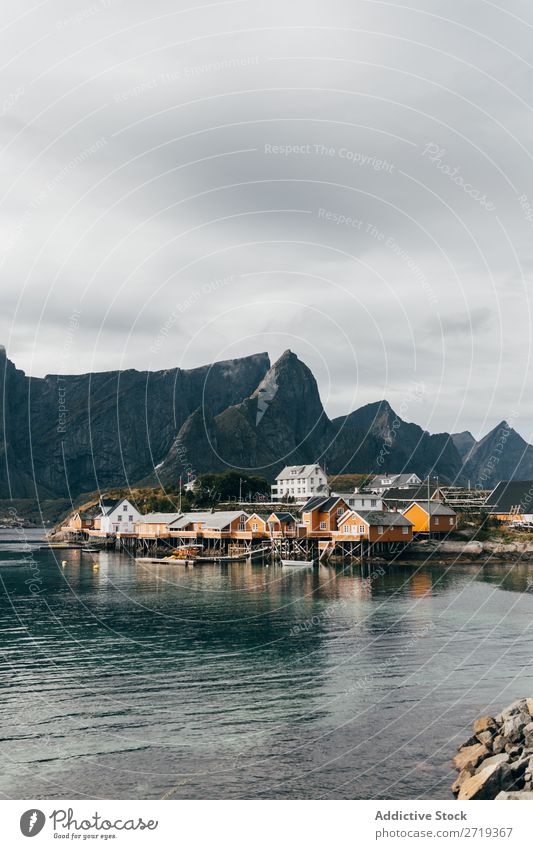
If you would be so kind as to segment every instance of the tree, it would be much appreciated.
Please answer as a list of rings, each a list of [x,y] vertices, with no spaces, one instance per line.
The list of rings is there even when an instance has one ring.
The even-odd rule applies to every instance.
[[[246,473],[232,470],[221,473],[208,473],[199,475],[196,480],[193,493],[195,503],[201,506],[213,506],[220,501],[237,500],[257,500],[259,497],[270,493],[270,486],[265,478],[258,476],[250,475]]]

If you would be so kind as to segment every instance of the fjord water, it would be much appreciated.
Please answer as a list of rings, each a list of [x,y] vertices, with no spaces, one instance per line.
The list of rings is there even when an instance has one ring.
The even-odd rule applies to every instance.
[[[519,696],[533,694],[532,640],[533,614],[532,568],[524,564],[375,567],[370,570],[350,566],[301,571],[247,564],[193,567],[137,564],[124,554],[38,551],[28,531],[25,538],[4,531],[0,549],[2,666],[0,674],[1,752],[0,797],[4,798],[451,798],[449,788],[455,776],[450,761],[458,744],[470,735],[471,722],[481,713],[496,711]]]

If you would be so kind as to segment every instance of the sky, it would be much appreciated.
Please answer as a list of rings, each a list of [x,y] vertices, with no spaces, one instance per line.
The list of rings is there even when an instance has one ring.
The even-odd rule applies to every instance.
[[[17,366],[32,375],[126,369],[186,368],[267,350],[273,360],[290,347],[315,373],[325,409],[332,418],[385,397],[402,417],[433,432],[469,429],[478,437],[505,418],[527,438],[532,438],[531,288],[533,261],[533,8],[526,0],[451,2],[412,0],[408,5],[374,0],[174,2],[127,0],[23,0],[4,9],[1,31],[0,120],[0,251],[2,303],[0,340]]]

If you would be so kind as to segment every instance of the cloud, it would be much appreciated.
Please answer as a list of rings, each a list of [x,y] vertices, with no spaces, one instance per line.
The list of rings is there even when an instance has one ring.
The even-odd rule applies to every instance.
[[[509,406],[518,405],[526,418],[533,410],[523,388],[531,381],[530,279],[533,254],[528,204],[533,205],[530,42],[531,10],[525,2],[513,0],[502,10],[478,0],[453,9],[440,0],[408,9],[398,3],[298,2],[233,2],[175,5],[107,0],[59,1],[34,8],[26,1],[2,34],[6,66],[0,98],[1,136],[0,258],[4,301],[0,333],[17,365],[36,375],[57,371],[72,309],[80,309],[80,324],[67,366],[71,370],[188,366],[268,349],[273,357],[290,346],[313,367],[331,417],[385,395],[395,402],[413,381],[424,381],[428,392],[416,412],[433,430],[477,428],[509,416]],[[155,344],[171,314],[176,316],[160,345]]]

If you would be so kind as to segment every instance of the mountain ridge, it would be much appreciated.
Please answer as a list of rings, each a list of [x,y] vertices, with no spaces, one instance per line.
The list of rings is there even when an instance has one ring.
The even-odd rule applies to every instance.
[[[490,488],[500,479],[533,477],[533,448],[504,420],[477,442],[469,431],[431,434],[415,423],[402,420],[386,399],[369,403],[345,415],[330,419],[323,408],[316,380],[310,369],[289,348],[273,364],[266,352],[186,370],[176,368],[147,373],[133,369],[73,375],[48,375],[43,378],[26,377],[0,348],[2,416],[0,420],[0,497],[75,497],[81,493],[128,485],[170,484],[205,471],[220,471],[226,468],[249,470],[272,479],[283,465],[322,462],[331,474],[415,472],[421,476],[438,475],[440,480]],[[58,423],[59,386],[65,400],[66,413],[64,433]]]

